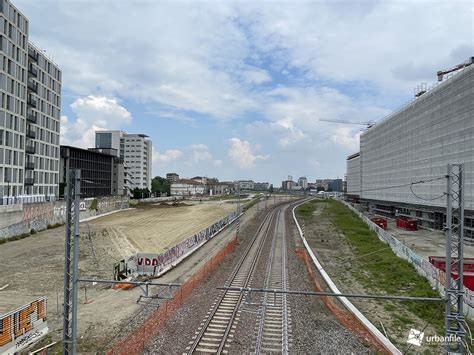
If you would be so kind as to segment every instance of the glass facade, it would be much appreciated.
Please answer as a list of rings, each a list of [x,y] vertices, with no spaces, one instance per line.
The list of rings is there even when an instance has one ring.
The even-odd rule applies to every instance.
[[[95,147],[98,148],[105,148],[105,149],[109,148],[113,148],[112,145],[112,133],[106,133],[96,132],[95,140]]]

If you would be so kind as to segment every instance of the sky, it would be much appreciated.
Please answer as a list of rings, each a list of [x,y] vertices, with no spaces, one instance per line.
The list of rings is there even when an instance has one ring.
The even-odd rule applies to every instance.
[[[295,179],[305,175],[310,182],[320,178],[344,178],[347,156],[358,151],[359,137],[364,126],[326,122],[319,119],[363,122],[380,120],[412,99],[414,88],[422,83],[435,83],[437,71],[459,64],[474,54],[474,2],[450,0],[426,1],[419,0],[379,1],[231,1],[77,0],[12,0],[15,5],[30,19],[30,39],[58,64],[62,71],[61,143],[85,148],[94,146],[94,130],[118,129],[131,133],[146,133],[153,142],[153,176],[174,172],[183,177],[201,176],[216,177],[222,180],[251,179],[278,185],[290,175]]]

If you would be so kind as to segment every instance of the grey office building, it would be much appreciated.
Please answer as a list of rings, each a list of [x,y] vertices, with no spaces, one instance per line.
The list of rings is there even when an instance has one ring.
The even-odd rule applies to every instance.
[[[55,199],[58,195],[59,171],[59,150],[61,87],[61,72],[57,65],[39,49],[29,42],[29,20],[8,0],[0,0],[0,171],[0,204],[40,201]]]

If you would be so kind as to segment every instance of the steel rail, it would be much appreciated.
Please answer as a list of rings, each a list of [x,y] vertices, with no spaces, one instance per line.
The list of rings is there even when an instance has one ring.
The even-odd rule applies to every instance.
[[[240,287],[217,287],[218,290],[236,291],[243,292],[271,293],[278,294],[288,294],[299,295],[320,296],[337,297],[356,298],[384,299],[392,300],[409,301],[425,301],[442,302],[446,301],[442,298],[430,297],[402,296],[394,295],[381,295],[359,294],[332,293],[328,292],[321,292],[305,291],[293,290],[271,289],[260,288]]]
[[[256,253],[253,259],[246,277],[244,284],[247,285],[253,272],[255,266],[262,249],[266,236],[274,218],[274,213],[280,206],[280,205],[272,207],[272,208],[265,216],[256,233],[256,236],[249,245],[240,259],[237,265],[234,269],[229,279],[229,284],[235,281],[236,277],[244,264],[252,249],[257,241],[260,243],[257,247]],[[198,347],[209,326],[228,293],[227,291],[221,295],[218,302],[208,316],[206,320],[189,349],[188,354],[194,353]],[[245,293],[240,293],[239,297],[230,318],[219,345],[217,353],[221,353],[226,343],[226,341],[233,323],[240,304]],[[265,225],[266,225],[265,231],[263,232]]]
[[[264,330],[265,317],[267,301],[268,300],[267,293],[264,293],[263,298],[263,304],[261,317],[259,321],[258,328],[257,337],[255,347],[255,353],[258,354],[260,353],[261,344],[263,336]],[[272,268],[275,252],[276,234],[275,232],[275,236],[272,241],[271,249],[269,257],[267,266],[265,283],[264,284],[265,288],[268,288],[270,284]],[[278,217],[277,220],[278,223]]]

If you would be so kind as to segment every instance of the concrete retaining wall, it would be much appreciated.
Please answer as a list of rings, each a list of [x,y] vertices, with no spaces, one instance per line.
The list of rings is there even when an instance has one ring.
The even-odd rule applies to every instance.
[[[130,204],[133,205],[135,205],[139,203],[153,203],[166,202],[168,201],[181,200],[185,198],[182,196],[170,196],[168,197],[156,197],[152,198],[138,199],[139,200],[134,199],[130,200]]]
[[[5,206],[1,206],[0,215],[0,241],[31,232],[45,230],[49,226],[65,223],[66,213],[66,204],[64,200],[59,201],[19,205]],[[85,199],[81,199],[80,206],[80,220],[88,218],[117,210],[129,208],[129,197],[117,196],[106,197]]]

